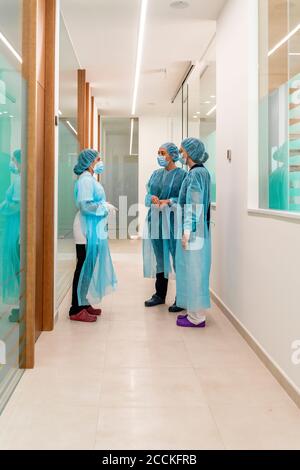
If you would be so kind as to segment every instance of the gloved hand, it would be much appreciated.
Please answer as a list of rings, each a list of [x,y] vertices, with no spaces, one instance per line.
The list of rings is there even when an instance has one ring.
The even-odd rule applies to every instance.
[[[188,246],[190,239],[190,235],[191,235],[190,231],[185,230],[182,238],[182,245],[183,249],[187,250]]]

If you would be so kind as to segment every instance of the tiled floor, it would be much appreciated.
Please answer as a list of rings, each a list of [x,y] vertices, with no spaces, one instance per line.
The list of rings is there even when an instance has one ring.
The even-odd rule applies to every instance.
[[[111,244],[119,282],[118,291],[103,301],[103,317],[95,324],[73,324],[67,318],[68,298],[64,305],[54,332],[42,335],[37,344],[37,358],[35,370],[26,373],[0,419],[0,448],[9,449],[237,449],[300,449],[300,412],[282,389],[227,320],[215,306],[210,313],[207,330],[183,330],[176,328],[174,315],[169,314],[165,306],[150,310],[144,309],[143,302],[153,292],[153,281],[143,280],[139,242],[115,242]],[[174,285],[171,285],[168,304],[174,301]]]

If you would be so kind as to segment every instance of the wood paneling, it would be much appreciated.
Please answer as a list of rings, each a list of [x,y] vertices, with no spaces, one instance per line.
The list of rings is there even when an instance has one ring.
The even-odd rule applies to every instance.
[[[36,136],[37,140],[36,145],[37,156],[36,163],[36,170],[37,174],[36,187],[37,194],[36,201],[36,298],[35,321],[35,337],[38,338],[43,328],[43,313],[44,307],[43,290],[44,254],[44,179],[45,175],[44,171],[45,151],[45,98],[46,94],[45,85],[46,42],[46,0],[37,0],[37,46],[36,50],[37,60],[37,97],[36,120]]]
[[[26,151],[26,186],[23,199],[26,203],[22,224],[23,229],[26,234],[22,248],[22,264],[25,268],[25,278],[22,302],[22,307],[25,313],[25,353],[22,367],[29,368],[34,367],[34,347],[36,338],[43,329],[51,329],[53,325],[54,245],[54,144],[55,140],[54,125],[54,113],[55,101],[54,97],[55,47],[55,14],[56,0],[23,0],[23,66],[22,70],[26,85],[27,103],[27,122],[25,139],[22,146]]]
[[[78,70],[78,102],[77,111],[78,133],[78,138],[80,150],[83,150],[85,147],[85,127],[86,119],[85,121],[86,111],[86,70]]]
[[[93,95],[91,98],[91,110],[90,117],[91,115],[90,124],[90,144],[91,148],[94,148],[94,136],[95,118],[95,99]]]
[[[45,150],[45,90],[38,81],[37,86],[37,119],[36,123],[37,133],[37,162],[36,171],[37,175],[36,188],[37,195],[36,200],[36,297],[35,320],[35,337],[38,338],[43,328],[43,313],[44,309],[43,288],[43,273],[45,268],[44,261],[44,197],[45,193],[44,188],[44,172]]]
[[[101,149],[101,118],[99,113],[98,115],[98,150],[100,153]]]
[[[55,201],[55,96],[56,92],[55,87],[56,42],[56,21],[57,11],[56,0],[47,0],[46,5],[46,50],[45,73],[45,86],[46,90],[45,99],[45,149],[44,172],[44,232],[43,249],[44,253],[43,288],[43,316],[42,329],[46,331],[51,331],[54,327],[54,289],[55,269],[54,256],[55,242],[54,225],[55,209],[54,205]]]
[[[90,121],[91,123],[90,110],[91,106],[90,105],[91,101],[90,94],[90,84],[88,83],[86,83],[86,99],[85,118],[85,148],[89,148],[91,144],[90,143]]]
[[[26,83],[27,105],[27,118],[26,133],[24,141],[24,147],[26,151],[25,165],[26,169],[26,188],[24,188],[24,194],[23,201],[26,201],[26,211],[23,210],[22,230],[25,235],[22,250],[22,264],[25,268],[24,289],[22,286],[22,291],[24,295],[21,301],[21,307],[24,312],[25,343],[24,356],[21,367],[28,368],[32,368],[34,364],[35,324],[36,290],[36,200],[37,200],[36,187],[37,176],[36,169],[37,165],[36,138],[37,77],[36,47],[37,47],[37,0],[23,0],[23,22],[22,53],[23,60],[22,71]]]

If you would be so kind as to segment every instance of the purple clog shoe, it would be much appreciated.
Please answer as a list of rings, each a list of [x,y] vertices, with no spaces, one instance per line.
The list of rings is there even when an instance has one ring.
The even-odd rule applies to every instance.
[[[197,325],[196,325],[192,323],[188,320],[187,316],[181,316],[177,318],[177,326],[187,328],[204,328],[206,327],[206,323],[205,321]]]

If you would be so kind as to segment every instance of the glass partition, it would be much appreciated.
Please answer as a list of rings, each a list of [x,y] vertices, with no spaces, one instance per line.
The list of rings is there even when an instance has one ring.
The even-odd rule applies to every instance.
[[[260,136],[259,141],[259,200],[261,208],[293,212],[300,212],[300,46],[300,0],[259,0],[260,25],[259,38],[259,121]]]
[[[77,136],[77,70],[80,68],[62,16],[61,15],[60,26],[60,65],[59,88],[59,133],[58,168],[57,221],[57,251],[56,282],[56,305],[57,309],[71,286],[74,269],[75,257],[75,248],[73,238],[73,223],[76,212],[73,189],[75,178],[73,172],[73,168],[77,159],[79,147]]]
[[[215,41],[213,41],[202,61],[196,65],[193,71],[188,79],[182,87],[173,104],[171,119],[173,140],[177,143],[187,137],[195,137],[201,139],[205,144],[210,157],[206,164],[206,166],[211,175],[212,187],[212,202],[216,203],[216,115],[217,111],[216,96],[216,60]]]
[[[25,266],[25,222],[22,217],[25,212],[26,150],[25,146],[26,138],[24,131],[26,127],[26,84],[22,77],[21,53],[22,47],[22,1],[16,0],[9,0],[0,2],[0,160],[0,412],[9,397],[15,383],[20,376],[23,361],[24,339],[24,319],[23,306],[21,301],[24,288]]]
[[[102,150],[104,158],[105,167],[105,171],[101,177],[101,183],[103,184],[108,202],[114,205],[119,211],[115,214],[111,214],[109,218],[109,235],[111,239],[118,238],[124,239],[137,235],[138,226],[133,223],[137,221],[138,211],[138,152],[139,120],[134,118],[133,127],[131,118],[104,118],[102,121]]]

